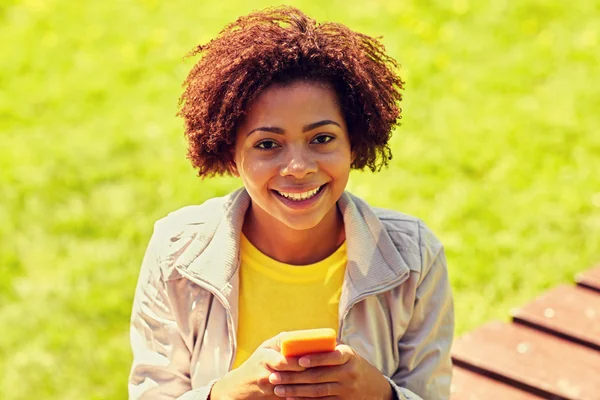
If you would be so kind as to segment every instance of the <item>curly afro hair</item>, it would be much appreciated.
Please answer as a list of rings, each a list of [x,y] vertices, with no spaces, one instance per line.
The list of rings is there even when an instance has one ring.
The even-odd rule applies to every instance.
[[[385,48],[377,39],[353,31],[339,23],[318,23],[295,8],[286,6],[267,9],[249,14],[228,25],[208,44],[197,46],[188,56],[202,56],[193,67],[183,84],[185,90],[180,99],[178,115],[184,118],[186,127],[185,135],[189,143],[188,156],[200,177],[229,174],[232,162],[237,126],[252,101],[271,84],[284,84],[299,80],[310,80],[332,84],[337,94],[341,109],[347,124],[352,150],[355,156],[352,168],[376,171],[387,165],[392,156],[388,143],[392,131],[401,117],[401,109],[398,105],[402,98],[403,82],[397,73],[398,65],[394,59],[385,54]]]

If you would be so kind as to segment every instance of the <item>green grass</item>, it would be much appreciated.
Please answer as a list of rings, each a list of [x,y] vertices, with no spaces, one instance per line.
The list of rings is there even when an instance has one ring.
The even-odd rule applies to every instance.
[[[0,5],[0,269],[0,399],[93,399],[126,398],[126,382],[131,360],[128,339],[128,322],[136,276],[154,221],[174,209],[226,193],[240,185],[234,179],[198,180],[186,159],[181,120],[175,118],[180,85],[192,63],[180,60],[189,49],[215,35],[225,24],[253,9],[277,3],[256,0],[251,8],[245,2],[73,1],[3,1]],[[378,174],[354,173],[348,188],[374,205],[397,209],[423,218],[445,243],[455,296],[457,335],[493,319],[508,320],[509,311],[556,284],[570,282],[574,274],[600,260],[600,74],[600,6],[593,0],[572,2],[520,1],[470,2],[466,0],[422,2],[412,1],[327,2],[292,2],[319,20],[334,20],[371,35],[383,35],[388,51],[401,62],[406,83],[403,123],[393,138],[394,159],[389,169]]]

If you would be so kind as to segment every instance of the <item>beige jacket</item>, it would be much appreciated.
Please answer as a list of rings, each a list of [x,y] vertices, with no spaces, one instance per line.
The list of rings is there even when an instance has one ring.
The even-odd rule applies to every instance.
[[[130,334],[133,358],[129,381],[129,399],[207,399],[212,384],[229,371],[235,357],[238,295],[239,238],[245,213],[251,200],[243,188],[225,197],[212,199],[201,205],[185,207],[158,221],[143,261],[134,299]],[[393,387],[399,399],[441,400],[449,397],[451,374],[450,349],[453,337],[453,304],[443,247],[430,230],[418,219],[401,213],[370,207],[365,201],[345,192],[338,202],[345,223],[348,257],[348,262],[339,305],[339,338],[381,371]]]

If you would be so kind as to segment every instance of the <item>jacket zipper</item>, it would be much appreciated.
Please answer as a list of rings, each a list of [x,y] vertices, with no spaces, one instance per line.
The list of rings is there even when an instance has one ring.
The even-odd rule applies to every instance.
[[[375,296],[388,291],[395,287],[400,285],[406,281],[410,275],[410,271],[392,281],[391,283],[382,288],[373,291],[362,293],[350,301],[345,308],[341,318],[339,322],[337,340],[341,340],[342,331],[346,317],[353,306],[359,302],[370,296]]]
[[[233,318],[231,314],[231,309],[229,304],[223,295],[219,292],[217,288],[205,282],[199,280],[185,271],[177,267],[176,266],[177,271],[184,277],[210,293],[218,300],[226,311],[227,317],[228,327],[229,325],[228,333],[230,346],[230,351],[232,355],[229,364],[228,370],[230,370],[232,366],[235,359],[235,354],[237,346],[235,334],[233,332]]]

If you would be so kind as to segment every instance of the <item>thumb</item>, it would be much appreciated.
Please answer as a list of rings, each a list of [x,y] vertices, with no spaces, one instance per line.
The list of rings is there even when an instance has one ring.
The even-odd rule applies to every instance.
[[[263,342],[260,347],[266,348],[273,349],[279,352],[281,351],[281,341],[283,337],[287,332],[280,332],[280,333],[273,337]]]
[[[303,371],[306,369],[298,364],[297,358],[286,358],[281,353],[281,342],[287,332],[282,332],[277,335],[267,340],[261,344],[263,361],[271,370],[280,371]]]

